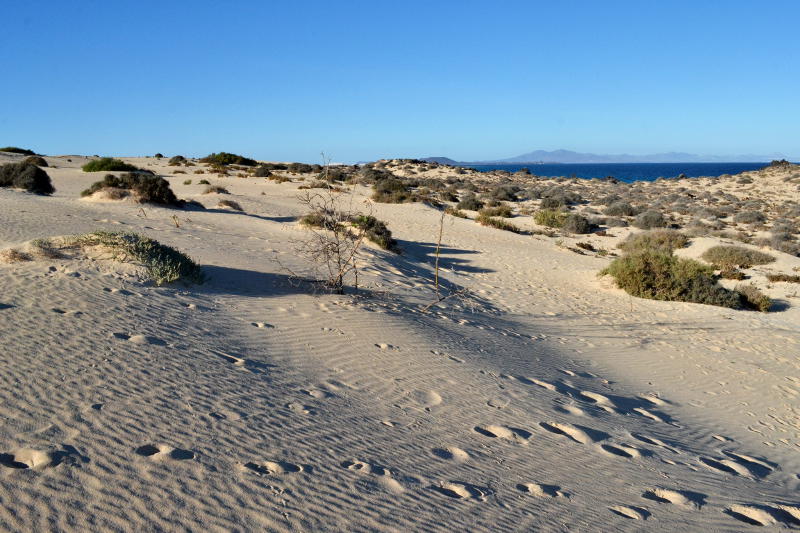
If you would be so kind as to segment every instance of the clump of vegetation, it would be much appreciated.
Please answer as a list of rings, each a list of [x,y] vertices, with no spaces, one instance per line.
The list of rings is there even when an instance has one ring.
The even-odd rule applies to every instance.
[[[456,206],[457,209],[461,210],[461,209],[474,211],[478,211],[484,207],[484,203],[478,199],[474,193],[468,193],[460,200]]]
[[[269,177],[273,175],[270,169],[264,165],[260,165],[254,170],[253,175],[256,177]]]
[[[357,215],[351,219],[351,223],[356,227],[362,229],[366,238],[370,241],[376,244],[383,249],[399,252],[397,241],[392,236],[392,234],[384,222],[370,215]]]
[[[403,180],[392,177],[377,180],[373,187],[374,191],[372,198],[374,201],[384,203],[406,203],[418,201],[418,196],[412,192],[407,184]]]
[[[66,245],[83,248],[100,247],[111,253],[113,260],[125,262],[132,260],[141,264],[150,279],[158,285],[184,279],[196,283],[203,283],[205,278],[199,265],[186,255],[179,251],[147,237],[133,233],[111,232],[101,231],[67,238]]]
[[[198,181],[198,184],[203,185],[208,185],[211,183],[206,179],[202,179]]]
[[[635,216],[640,212],[629,203],[624,201],[615,201],[610,203],[603,212],[605,215],[614,216]]]
[[[0,262],[7,263],[14,263],[31,261],[33,259],[30,254],[13,248],[11,249],[0,250]]]
[[[185,157],[180,155],[176,155],[176,156],[171,157],[168,162],[169,167],[170,166],[178,166],[186,162],[186,158]]]
[[[164,157],[163,154],[159,153],[156,153],[154,156],[154,158],[158,159],[162,159]]]
[[[501,205],[496,207],[486,207],[478,211],[479,216],[495,217],[498,216],[504,218],[509,218],[513,216],[513,211],[510,206],[505,205]]]
[[[250,167],[259,164],[254,160],[240,155],[224,152],[219,153],[213,153],[201,159],[200,162],[204,163],[220,165],[220,166],[235,165],[247,166]]]
[[[657,211],[649,210],[638,215],[634,220],[633,225],[638,228],[647,230],[657,228],[662,228],[667,225],[666,221],[661,213]]]
[[[515,233],[521,233],[520,228],[513,224],[501,219],[479,214],[475,220],[481,225]]]
[[[29,192],[45,195],[52,194],[55,190],[47,173],[36,165],[24,162],[13,163],[0,166],[0,187],[9,187],[23,189]]]
[[[554,209],[541,209],[534,214],[534,221],[536,224],[552,228],[561,228],[564,224],[567,216],[564,212]]]
[[[778,274],[767,274],[767,279],[771,282],[779,282],[800,283],[800,276],[796,275]]]
[[[688,244],[689,240],[687,236],[675,230],[663,229],[658,229],[640,233],[632,234],[617,246],[625,252],[634,252],[646,249],[669,251],[684,247]]]
[[[233,210],[238,211],[244,211],[240,204],[234,201],[230,200],[220,200],[217,205],[218,208],[224,208]]]
[[[634,296],[655,300],[692,302],[731,308],[741,308],[743,299],[737,292],[726,289],[718,284],[712,268],[690,259],[676,257],[669,251],[646,249],[616,258],[600,275],[608,274],[614,278],[617,286]]]
[[[720,272],[720,277],[723,279],[727,279],[740,281],[746,279],[745,274],[739,270],[735,269],[727,269]]]
[[[203,191],[203,194],[230,194],[228,190],[222,186],[210,185]],[[201,180],[201,182],[203,181],[205,180]]]
[[[772,304],[772,302],[770,298],[764,294],[752,284],[737,286],[736,290],[741,296],[742,305],[746,308],[756,310],[762,312],[768,312]]]
[[[183,181],[183,185],[190,185],[192,184],[192,180],[190,179],[188,179]]]
[[[23,163],[31,164],[40,167],[47,167],[49,166],[47,162],[43,157],[39,156],[30,156],[23,159]]]
[[[587,234],[592,232],[593,226],[586,217],[583,216],[576,213],[571,213],[564,219],[563,227],[561,228],[570,233],[577,234]]]
[[[753,224],[762,223],[766,221],[766,217],[763,213],[756,211],[744,211],[735,215],[733,220],[737,223],[749,224]]]
[[[469,217],[464,213],[456,208],[451,207],[447,207],[446,209],[445,207],[445,213],[455,217],[460,218],[466,219]]]
[[[117,159],[109,157],[104,157],[89,162],[82,166],[82,170],[85,172],[110,171],[124,171],[128,172],[141,171],[141,169]]]
[[[81,192],[82,197],[89,196],[101,190],[108,190],[117,198],[123,198],[128,195],[126,191],[130,191],[138,202],[172,206],[179,206],[184,205],[177,198],[171,188],[168,181],[158,176],[136,173],[125,173],[118,177],[112,174],[106,175],[103,180],[96,182],[89,188]]]
[[[749,268],[755,265],[766,264],[775,261],[775,257],[771,255],[758,251],[739,246],[727,245],[718,245],[710,248],[703,253],[701,257],[718,269],[725,270],[736,268]]]
[[[4,147],[0,148],[0,152],[14,153],[24,155],[33,156],[37,154],[33,151],[28,149],[24,149],[16,147]]]

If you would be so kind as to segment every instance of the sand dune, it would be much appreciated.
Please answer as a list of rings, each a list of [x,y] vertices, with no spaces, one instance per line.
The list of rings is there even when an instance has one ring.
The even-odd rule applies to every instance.
[[[208,177],[214,184],[226,187],[245,212],[218,209],[194,181],[205,176],[169,174],[176,169],[153,159],[125,159],[166,175],[178,197],[201,201],[209,210],[174,210],[124,202],[85,201],[79,193],[102,176],[80,172],[84,157],[47,157],[56,192],[51,198],[0,188],[0,248],[24,247],[30,240],[99,230],[136,231],[184,251],[201,264],[209,280],[201,285],[154,285],[142,281],[135,268],[99,257],[43,258],[0,265],[0,360],[3,364],[0,439],[0,528],[7,530],[110,531],[503,531],[739,531],[758,526],[781,531],[800,528],[800,307],[789,283],[769,290],[788,305],[778,313],[757,313],[685,303],[634,299],[596,275],[611,259],[594,254],[578,255],[548,237],[513,234],[448,216],[444,229],[442,261],[449,286],[470,289],[473,299],[449,299],[430,308],[439,211],[421,204],[376,204],[373,208],[405,249],[401,256],[370,246],[358,294],[316,294],[293,281],[287,269],[302,273],[308,267],[291,246],[305,231],[295,220],[304,212],[297,200],[299,182],[277,183],[258,178]],[[630,231],[626,228],[609,237],[581,237],[609,250]],[[776,252],[775,272],[800,267],[800,259]],[[682,253],[695,257],[718,240],[697,239]],[[533,229],[528,216],[513,221]]]

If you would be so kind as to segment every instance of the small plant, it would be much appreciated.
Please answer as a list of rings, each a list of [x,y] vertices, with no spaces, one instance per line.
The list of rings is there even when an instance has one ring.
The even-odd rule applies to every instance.
[[[169,159],[168,164],[170,166],[178,166],[186,162],[186,158],[185,157],[180,155],[176,155]]]
[[[370,215],[357,215],[351,219],[351,223],[356,227],[363,230],[366,238],[370,241],[376,244],[383,249],[399,252],[397,242],[392,236],[392,234],[384,222]]]
[[[720,272],[720,277],[723,279],[737,280],[740,281],[746,279],[746,275],[739,270],[735,269],[727,269]]]
[[[228,190],[221,186],[213,185],[209,185],[203,192],[203,194],[230,194]],[[201,182],[203,181],[205,180],[201,180]]]
[[[647,229],[662,228],[667,225],[663,216],[659,211],[648,210],[638,215],[635,219],[633,223],[634,226],[640,229]]]
[[[261,165],[254,170],[253,175],[256,177],[268,177],[272,176],[272,173],[270,169],[263,165]]]
[[[173,248],[162,244],[152,239],[133,233],[110,232],[100,231],[73,237],[67,239],[66,245],[83,248],[100,247],[110,252],[114,260],[125,262],[132,259],[141,264],[148,276],[156,285],[160,285],[183,279],[196,283],[203,283],[205,278],[200,267],[194,261],[184,254]]]
[[[662,229],[658,229],[629,235],[625,240],[619,243],[618,247],[626,252],[633,252],[646,249],[651,249],[669,251],[684,247],[688,244],[689,240],[687,236],[674,230]]]
[[[121,191],[130,191],[139,203],[150,203],[173,206],[181,206],[182,204],[172,191],[168,181],[158,176],[135,173],[127,173],[118,177],[112,174],[106,175],[103,180],[94,183],[90,188],[83,191],[81,196],[89,196],[101,190],[107,190],[113,194],[117,192],[116,197],[123,197],[127,194],[120,194]]]
[[[552,228],[560,228],[564,225],[566,217],[566,213],[553,209],[541,209],[534,214],[534,221],[536,224]]]
[[[43,157],[39,156],[30,156],[25,158],[22,162],[28,164],[34,165],[40,167],[48,167],[48,163]]]
[[[210,183],[209,181],[205,179],[202,179],[198,181],[198,184],[203,185],[209,185]]]
[[[202,169],[198,169],[193,171],[194,174],[205,174],[205,171]]]
[[[23,189],[29,192],[46,195],[52,194],[55,190],[51,182],[49,175],[42,169],[35,165],[23,162],[18,163],[13,163],[0,166],[0,187],[9,187]]]
[[[778,274],[767,274],[767,279],[771,282],[781,282],[796,283],[800,283],[800,276],[796,275]]]
[[[126,172],[141,171],[133,165],[124,162],[118,159],[108,157],[104,157],[89,162],[82,166],[82,170],[85,172],[110,171],[128,171]]]
[[[770,298],[764,294],[752,284],[737,286],[736,291],[741,295],[742,303],[744,307],[762,312],[768,312],[772,304],[772,302]]]
[[[446,207],[444,212],[449,215],[459,218],[464,218],[464,219],[468,218],[468,216],[457,208],[450,207]]]
[[[744,211],[735,215],[733,219],[735,223],[750,224],[755,224],[762,223],[766,221],[766,217],[763,213],[756,211]]]
[[[603,212],[605,215],[614,216],[635,216],[640,212],[629,203],[624,201],[617,200],[609,204]]]
[[[31,261],[33,259],[30,254],[13,248],[11,249],[0,250],[0,262],[7,263],[14,263]]]
[[[474,193],[468,193],[460,200],[456,206],[457,209],[462,210],[478,211],[484,207],[484,203],[478,199]]]
[[[515,233],[521,233],[520,228],[515,225],[505,221],[499,218],[496,218],[484,215],[478,215],[475,220],[480,224],[484,226],[487,226],[506,231],[509,231]]]
[[[244,211],[240,204],[234,201],[230,200],[220,200],[217,205],[218,208],[222,208],[229,209],[236,211]]]
[[[755,265],[766,264],[775,261],[775,257],[771,255],[739,246],[725,245],[718,245],[710,248],[703,253],[701,258],[712,264],[715,268],[726,270],[736,268],[750,268]]]
[[[513,211],[510,206],[505,205],[501,205],[496,207],[486,207],[478,211],[479,216],[482,215],[489,217],[495,217],[497,216],[505,218],[509,218],[513,216]]]
[[[562,229],[570,233],[577,234],[586,234],[591,233],[594,227],[589,221],[588,219],[581,215],[573,213],[565,217]]]
[[[192,180],[190,179],[188,179],[183,181],[183,185],[190,185],[192,184]]]

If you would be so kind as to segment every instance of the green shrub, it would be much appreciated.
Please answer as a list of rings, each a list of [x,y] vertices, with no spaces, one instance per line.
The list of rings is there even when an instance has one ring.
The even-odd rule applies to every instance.
[[[185,157],[180,155],[176,155],[169,159],[168,164],[170,166],[178,166],[181,164],[186,162],[186,158]]]
[[[209,185],[210,183],[209,181],[205,179],[202,179],[198,181],[198,184],[203,185]]]
[[[111,252],[114,259],[120,261],[128,261],[132,259],[141,264],[152,281],[159,285],[183,279],[196,283],[203,283],[205,278],[199,265],[187,256],[174,248],[162,244],[152,239],[133,233],[110,232],[100,231],[69,238],[68,244],[81,247],[103,246]]]
[[[478,199],[474,193],[468,193],[460,200],[456,206],[457,209],[462,209],[474,211],[478,211],[484,207],[484,203]]]
[[[190,185],[192,184],[192,180],[190,179],[188,179],[183,181],[183,185]]]
[[[603,213],[610,216],[634,216],[640,212],[629,203],[622,201],[615,201],[607,206]]]
[[[687,236],[674,230],[664,229],[658,229],[629,235],[625,240],[619,243],[618,247],[626,252],[633,252],[648,249],[671,251],[676,249],[685,247],[689,241]]]
[[[599,274],[609,274],[615,279],[617,286],[634,296],[656,300],[693,302],[732,308],[738,308],[742,306],[741,296],[737,292],[728,290],[718,284],[712,269],[696,261],[677,257],[666,251],[650,249],[645,249],[616,259]]]
[[[486,207],[478,211],[478,215],[483,215],[489,217],[493,217],[497,216],[505,218],[509,218],[513,216],[513,211],[509,206],[505,205],[501,205],[496,207]]]
[[[126,173],[118,177],[112,174],[106,175],[103,180],[94,183],[90,188],[83,191],[81,196],[89,196],[102,189],[119,189],[132,191],[138,201],[142,203],[151,203],[163,205],[176,206],[182,205],[171,189],[168,181],[158,176],[136,173]]]
[[[39,156],[30,156],[23,159],[23,163],[31,164],[40,167],[47,167],[49,166],[47,162],[43,157]]]
[[[28,149],[24,149],[16,147],[4,147],[0,148],[0,152],[14,153],[24,155],[33,156],[37,154],[33,151]]]
[[[576,213],[573,213],[566,216],[562,228],[566,231],[575,234],[586,234],[591,233],[594,227],[589,221],[588,219],[583,216]]]
[[[199,160],[203,163],[214,164],[224,166],[235,164],[235,165],[250,166],[256,166],[258,163],[254,160],[240,155],[223,152],[218,153],[213,153]]]
[[[9,187],[23,189],[30,192],[38,194],[47,195],[52,194],[55,190],[51,182],[49,175],[42,169],[32,164],[24,162],[13,163],[0,166],[0,187]]]
[[[534,222],[539,225],[554,228],[560,228],[564,225],[566,217],[566,213],[553,209],[544,209],[537,211],[534,215]]]
[[[719,245],[708,249],[702,254],[701,258],[712,264],[716,268],[725,270],[735,268],[749,268],[755,265],[766,264],[775,261],[775,257],[759,251],[753,250],[739,246],[727,245]]]
[[[366,238],[380,247],[380,248],[397,252],[398,248],[397,242],[392,236],[392,234],[384,222],[379,220],[373,216],[367,215],[359,215],[351,219],[351,223],[358,228],[364,229]]]
[[[253,175],[256,177],[268,177],[272,176],[272,171],[271,173],[270,169],[263,165],[257,167],[254,172]]]
[[[153,158],[160,159],[164,157],[163,154],[159,153],[156,153]]]
[[[509,231],[515,233],[521,233],[520,228],[515,225],[498,218],[494,218],[489,216],[483,215],[478,215],[475,220],[480,224],[484,226],[487,226],[506,231]]]
[[[634,226],[640,229],[648,229],[661,228],[666,226],[666,221],[661,213],[657,211],[649,210],[638,215],[635,219],[633,223]]]
[[[130,164],[124,162],[118,159],[108,157],[104,157],[99,159],[91,161],[82,166],[82,170],[85,172],[110,171],[141,171],[138,168]]]
[[[230,194],[228,190],[222,186],[210,185],[203,191],[203,194]]]
[[[744,307],[762,312],[768,312],[772,304],[772,302],[770,298],[764,294],[752,284],[737,286],[736,290],[741,296],[742,303]]]

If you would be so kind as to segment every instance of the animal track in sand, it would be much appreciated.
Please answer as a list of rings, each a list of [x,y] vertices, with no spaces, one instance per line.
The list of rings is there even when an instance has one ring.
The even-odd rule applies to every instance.
[[[459,481],[452,481],[430,486],[431,489],[447,497],[460,500],[475,500],[485,502],[488,496],[492,494],[491,489]]]
[[[619,506],[615,506],[608,509],[613,513],[628,519],[641,520],[645,520],[652,514],[645,509],[640,507]]]
[[[260,475],[280,476],[283,475],[296,473],[304,471],[303,466],[283,461],[268,461],[254,462],[249,462],[242,465],[243,467]]]
[[[550,432],[566,436],[576,442],[584,444],[589,444],[601,441],[610,437],[610,435],[600,431],[580,426],[576,426],[569,424],[553,422],[547,423],[541,421],[540,426]]]
[[[698,509],[705,505],[706,495],[697,492],[673,490],[661,488],[656,488],[646,491],[642,495],[643,498],[662,503],[668,503],[682,507]]]
[[[520,483],[515,487],[520,491],[540,498],[547,497],[555,498],[557,497],[561,497],[569,499],[570,497],[569,493],[562,491],[560,486],[534,483]]]
[[[430,451],[433,455],[442,459],[456,461],[454,462],[463,463],[469,459],[469,454],[465,451],[456,447],[449,447],[445,448],[435,448]]]
[[[532,436],[532,433],[523,429],[499,425],[489,425],[485,426],[476,426],[473,430],[482,435],[493,438],[498,438],[524,444],[528,442]]]
[[[195,453],[189,450],[182,449],[164,445],[146,444],[135,449],[135,453],[140,456],[149,458],[155,460],[161,460],[167,457],[174,460],[187,460],[195,458]]]
[[[602,444],[600,447],[606,452],[612,455],[627,458],[637,458],[642,456],[641,451],[635,448],[625,445],[620,444],[616,445],[608,444]]]

